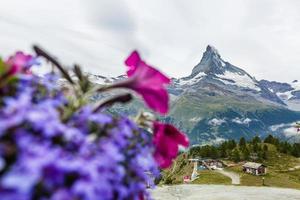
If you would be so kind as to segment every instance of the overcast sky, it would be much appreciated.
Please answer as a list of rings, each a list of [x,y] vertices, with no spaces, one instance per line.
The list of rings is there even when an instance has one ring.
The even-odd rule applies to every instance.
[[[203,52],[208,44],[215,46],[219,51],[223,59],[245,70],[258,79],[265,79],[290,82],[295,79],[300,79],[300,1],[296,0],[105,0],[0,0],[0,55],[6,56],[18,49],[29,51],[31,44],[37,43],[48,49],[66,64],[80,63],[86,71],[107,76],[116,76],[124,73],[123,61],[133,49],[137,49],[148,62],[171,76],[182,77],[190,74],[193,67],[200,61]]]

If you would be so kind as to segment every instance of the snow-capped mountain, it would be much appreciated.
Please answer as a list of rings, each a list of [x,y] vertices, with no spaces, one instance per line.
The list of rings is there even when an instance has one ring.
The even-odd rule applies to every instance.
[[[273,81],[261,80],[260,83],[266,87],[271,91],[275,93],[290,109],[300,111],[300,82],[297,80],[295,80],[290,83],[284,83]]]
[[[213,84],[226,90],[242,95],[248,95],[261,101],[267,101],[270,103],[274,103],[282,105],[285,105],[283,101],[273,92],[266,87],[242,69],[235,66],[223,60],[217,50],[212,46],[208,45],[199,64],[194,67],[190,76],[182,78],[177,79],[173,79],[173,85],[170,87],[171,91],[175,91],[176,94],[183,89],[191,88],[196,89],[202,86],[209,84]]]
[[[224,60],[223,60],[218,51],[215,47],[208,45],[205,52],[204,51],[201,61],[193,69],[191,75],[181,78],[173,78],[172,83],[168,88],[170,93],[176,96],[187,90],[194,89],[209,85],[214,85],[226,90],[236,93],[238,95],[245,95],[260,101],[276,104],[284,106],[288,100],[300,99],[300,82],[295,81],[290,85],[286,83],[272,82],[264,80],[258,81],[244,70],[235,66]],[[127,76],[123,75],[116,77],[106,77],[98,75],[89,74],[91,81],[98,84],[108,84],[125,78]]]
[[[290,84],[277,83],[265,81],[258,81],[252,76],[242,69],[235,66],[224,60],[216,49],[212,46],[208,45],[199,64],[196,65],[189,76],[180,78],[173,78],[171,84],[167,87],[171,97],[170,111],[168,115],[160,118],[163,121],[174,124],[189,135],[192,144],[219,142],[228,139],[238,139],[242,136],[250,140],[255,134],[263,137],[270,133],[276,134],[278,136],[293,141],[295,137],[293,124],[300,119],[300,112],[298,112],[288,109],[287,104],[291,101],[287,101],[279,94],[284,93],[297,97],[299,88],[297,82]],[[136,114],[140,108],[145,105],[140,101],[136,100],[126,106],[117,106],[114,108],[116,112],[122,112],[127,115]],[[125,78],[125,76],[121,76],[114,78],[110,78],[94,75],[89,75],[93,82],[100,84],[105,84]],[[93,100],[97,100],[97,94]]]
[[[107,84],[120,80],[126,78],[126,76],[125,75],[121,75],[116,77],[103,77],[105,76],[90,74],[91,73],[87,74],[89,76],[89,80],[92,82],[100,85]]]

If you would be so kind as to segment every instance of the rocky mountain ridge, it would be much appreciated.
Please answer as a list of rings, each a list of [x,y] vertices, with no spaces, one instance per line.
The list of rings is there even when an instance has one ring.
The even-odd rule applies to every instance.
[[[188,134],[192,144],[216,143],[228,139],[239,139],[240,137],[251,138],[255,135],[263,137],[270,133],[288,140],[293,141],[300,139],[294,129],[293,124],[300,119],[300,112],[289,109],[289,102],[281,94],[297,96],[299,88],[288,84],[265,81],[259,81],[242,69],[231,64],[223,59],[214,46],[208,45],[199,63],[193,69],[189,76],[181,78],[173,78],[171,84],[167,87],[171,97],[170,111],[168,116],[160,117],[161,120],[174,124],[184,131]],[[129,115],[137,112],[144,105],[137,101],[125,107],[117,107],[118,112],[123,112]],[[121,76],[114,78],[109,78],[101,76],[91,75],[92,81],[98,84],[106,84],[125,78]],[[298,83],[294,81],[294,86]]]

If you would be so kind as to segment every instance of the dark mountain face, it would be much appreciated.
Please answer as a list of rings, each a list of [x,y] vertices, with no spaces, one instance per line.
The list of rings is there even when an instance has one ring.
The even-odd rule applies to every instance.
[[[296,80],[290,83],[283,83],[274,81],[262,80],[259,82],[271,91],[275,93],[290,109],[300,111],[300,82],[299,82]]]
[[[226,63],[221,59],[221,57],[218,52],[215,48],[209,45],[208,45],[205,52],[204,51],[203,56],[199,64],[194,67],[192,71],[191,77],[193,77],[200,73],[200,72],[204,72],[206,74],[223,74],[225,70]]]
[[[221,74],[219,75],[224,75],[226,71],[237,73],[240,75],[246,75],[252,78],[252,77],[243,70],[239,68],[234,66],[227,62],[223,60],[218,52],[213,46],[209,45],[208,45],[199,64],[197,65],[193,68],[191,76],[193,77],[195,76],[201,72],[203,72],[208,75],[216,75]]]
[[[274,81],[262,80],[260,82],[261,86],[262,85],[274,92],[277,93],[277,92],[281,92],[281,93],[293,90],[292,86],[287,83],[282,83]]]
[[[293,131],[293,123],[300,119],[300,113],[288,109],[282,98],[277,94],[288,91],[292,88],[291,95],[296,97],[300,94],[290,85],[282,83],[264,81],[258,81],[244,70],[233,65],[223,60],[221,56],[215,48],[209,45],[204,53],[200,63],[195,66],[189,76],[177,79],[173,78],[172,83],[168,88],[171,99],[171,108],[168,116],[159,118],[162,120],[174,124],[189,135],[192,144],[216,143],[228,139],[238,139],[243,136],[246,138],[250,138],[256,135],[264,136],[271,133],[283,138],[293,138],[295,135]],[[140,102],[136,101],[125,107],[116,107],[116,111],[125,113],[128,115],[136,113],[144,105]],[[95,82],[102,84],[115,80],[121,79],[125,77],[112,78],[98,77],[94,76]],[[298,84],[295,81],[294,85]]]

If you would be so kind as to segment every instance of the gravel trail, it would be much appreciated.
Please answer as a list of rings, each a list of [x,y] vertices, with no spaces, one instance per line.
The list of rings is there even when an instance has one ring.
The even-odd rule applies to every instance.
[[[166,186],[158,187],[151,192],[155,200],[300,200],[300,190],[288,189],[279,188],[263,187],[257,187],[235,186],[213,185],[191,185],[188,184],[184,185]]]
[[[231,178],[233,186],[234,185],[239,185],[240,183],[240,177],[238,173],[226,171],[222,169],[219,169],[215,170],[215,171],[220,173],[230,178]]]

